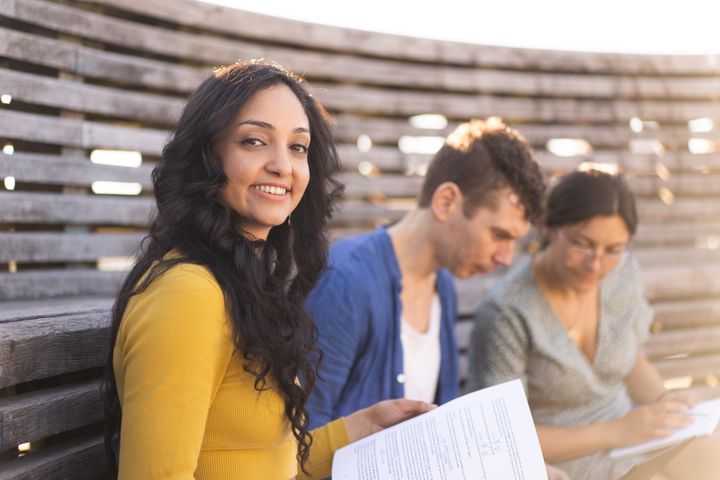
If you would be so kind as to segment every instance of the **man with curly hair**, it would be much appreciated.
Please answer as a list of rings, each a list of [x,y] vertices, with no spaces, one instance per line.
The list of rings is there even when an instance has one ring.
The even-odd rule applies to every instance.
[[[457,302],[451,274],[460,279],[488,273],[500,266],[509,266],[516,243],[541,216],[544,182],[538,165],[525,139],[494,116],[486,120],[472,120],[462,124],[450,135],[430,164],[415,208],[396,224],[337,242],[331,250],[328,267],[308,299],[307,308],[316,321],[319,332],[318,344],[324,353],[318,380],[308,403],[310,426],[321,425],[381,400],[403,397],[441,404],[455,398],[459,391],[458,352],[454,330],[457,313]]]

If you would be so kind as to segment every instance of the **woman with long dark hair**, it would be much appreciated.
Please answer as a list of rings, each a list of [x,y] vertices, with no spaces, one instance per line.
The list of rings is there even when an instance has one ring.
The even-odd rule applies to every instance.
[[[298,473],[328,476],[334,449],[430,408],[422,402],[386,401],[310,432],[305,404],[316,375],[315,326],[301,306],[325,265],[327,247],[326,224],[341,186],[335,178],[339,165],[324,111],[295,76],[277,66],[256,61],[220,68],[192,94],[152,176],[158,208],[136,265],[126,278],[113,309],[110,366],[104,387],[108,425],[106,442],[120,479],[187,479],[292,478]]]
[[[479,309],[470,344],[469,390],[516,378],[523,378],[545,460],[559,464],[573,480],[707,480],[720,478],[720,433],[667,449],[615,457],[608,455],[611,448],[629,447],[667,436],[692,421],[687,408],[698,399],[688,392],[665,390],[661,376],[643,352],[653,313],[643,295],[643,282],[637,261],[627,250],[639,222],[634,197],[623,177],[594,170],[580,170],[563,177],[549,195],[543,233],[545,247],[532,258],[521,263],[500,282],[483,301]]]

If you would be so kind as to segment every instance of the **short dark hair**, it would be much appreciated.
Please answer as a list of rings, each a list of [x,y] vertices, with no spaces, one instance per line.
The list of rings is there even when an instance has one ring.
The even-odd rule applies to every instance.
[[[622,175],[608,173],[593,169],[575,171],[562,178],[552,190],[548,198],[546,210],[545,227],[552,228],[578,223],[599,216],[619,215],[623,220],[631,236],[636,233],[638,222],[638,216],[634,196]]]
[[[497,199],[496,194],[499,189],[508,187],[517,194],[525,212],[525,218],[535,224],[541,217],[545,186],[539,166],[527,141],[516,131],[506,126],[499,117],[490,117],[486,120],[473,119],[458,126],[447,138],[443,146],[433,158],[427,172],[418,201],[419,208],[429,207],[433,195],[438,186],[445,182],[452,182],[457,185],[465,198],[464,213],[469,217],[481,206],[495,207]]]

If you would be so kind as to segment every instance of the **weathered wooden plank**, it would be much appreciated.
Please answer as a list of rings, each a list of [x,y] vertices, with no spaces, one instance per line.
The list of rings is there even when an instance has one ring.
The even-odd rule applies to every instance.
[[[109,342],[110,318],[108,311],[103,311],[3,323],[0,332],[0,388],[71,372],[102,366],[106,362]]]
[[[394,58],[424,62],[437,62],[517,69],[536,69],[556,71],[640,74],[718,74],[720,66],[706,55],[647,55],[559,51],[485,46],[369,32],[289,20],[183,0],[168,4],[160,0],[147,0],[141,3],[130,0],[88,0],[95,4],[105,5],[164,20],[168,22],[260,41],[272,41],[324,50],[333,50],[374,57]],[[239,31],[237,25],[244,25]]]
[[[539,124],[513,124],[534,147],[544,149],[548,140],[555,138],[571,138],[587,140],[594,149],[615,149],[627,151],[629,141],[641,139],[659,141],[669,149],[686,149],[689,138],[716,138],[716,132],[690,132],[687,125],[662,125],[655,129],[637,133],[632,131],[627,123],[617,125],[595,124],[590,125],[558,124],[547,125]],[[352,143],[361,135],[367,135],[376,145],[396,144],[401,136],[445,136],[457,126],[457,122],[449,122],[445,129],[430,129],[413,127],[407,119],[399,119],[380,117],[366,117],[341,113],[335,116],[336,124],[334,128],[335,137],[340,141]]]
[[[720,88],[720,78],[700,78],[614,77],[603,75],[508,72],[441,65],[425,65],[333,53],[283,48],[170,30],[118,19],[65,6],[30,0],[3,0],[3,11],[9,16],[54,30],[108,43],[186,60],[190,59],[209,64],[227,63],[239,58],[268,58],[303,73],[306,78],[331,78],[341,81],[364,82],[380,85],[407,86],[448,90],[488,92],[529,96],[540,95],[618,98],[623,97],[713,98]]]
[[[20,458],[7,461],[0,465],[0,480],[42,480],[55,479],[96,480],[108,474],[108,461],[106,460],[102,435],[93,435],[65,441]]]
[[[673,101],[664,99],[651,101],[555,99],[547,98],[516,98],[471,94],[449,93],[435,93],[431,95],[406,91],[316,83],[314,89],[319,99],[330,109],[360,113],[380,113],[388,115],[411,115],[430,112],[441,112],[452,118],[464,118],[499,114],[512,121],[562,122],[567,121],[627,122],[631,117],[638,116],[659,121],[680,122],[703,116],[720,118],[720,106],[712,102]],[[83,58],[78,58],[73,73],[119,81],[125,79],[134,83],[168,89],[176,89],[179,81],[188,86],[194,86],[210,73],[201,69],[193,69],[160,62],[151,62],[141,59],[89,49],[85,49],[75,55],[83,54]],[[23,38],[21,43],[29,43],[28,39]]]
[[[720,202],[720,175],[716,174],[701,175],[693,174],[675,174],[665,181],[656,176],[633,176],[628,178],[628,184],[638,197],[651,197],[656,198],[661,190],[666,189],[678,197],[703,198],[714,204]],[[352,196],[372,195],[390,197],[413,197],[420,191],[423,177],[416,175],[401,175],[389,173],[369,176],[347,172],[340,177],[342,182],[346,185],[345,195]]]
[[[25,442],[33,442],[61,432],[68,431],[103,420],[103,412],[98,379],[74,384],[26,393],[10,397],[0,398],[0,416],[2,427],[0,431],[0,451],[5,451]]]
[[[582,163],[588,161],[617,164],[625,171],[637,175],[653,175],[660,171],[673,174],[682,172],[700,174],[720,172],[720,154],[692,154],[688,152],[668,152],[661,157],[655,155],[633,154],[626,149],[610,150],[596,150],[591,157],[560,157],[538,147],[535,151],[539,164],[547,174],[561,174],[572,170]],[[423,154],[404,154],[393,146],[373,146],[369,152],[360,152],[355,144],[339,144],[338,152],[346,170],[355,170],[361,162],[369,162],[375,165],[382,171],[404,172],[411,166],[418,167],[429,164],[433,155]]]
[[[720,327],[704,327],[702,328],[696,328],[676,330],[662,332],[651,336],[645,346],[645,351],[650,359],[658,359],[678,355],[694,355],[720,352]]]
[[[341,182],[345,185],[345,196],[350,198],[355,197],[368,197],[373,198],[396,197],[414,197],[419,193],[423,178],[418,176],[389,175],[367,176],[355,173],[344,173],[339,177]]]
[[[671,302],[659,302],[652,305],[655,312],[653,330],[664,330],[680,328],[687,328],[713,326],[720,326],[720,299],[702,299],[702,300]]]
[[[462,352],[461,355],[465,356],[465,352],[469,347],[471,333],[474,326],[474,321],[471,319],[462,319],[457,322],[455,328],[455,335],[459,350]]]
[[[667,223],[659,222],[644,222],[640,223],[634,243],[639,246],[646,246],[650,245],[661,246],[693,246],[699,248],[719,248],[720,244],[720,222],[707,220],[696,222],[671,222]]]
[[[677,263],[681,263],[686,266],[692,263],[708,263],[710,262],[720,264],[720,249],[697,248],[696,246],[669,246],[661,247],[638,247],[632,248],[633,254],[639,261],[642,266],[650,266]]]
[[[672,205],[666,205],[658,199],[650,198],[639,198],[637,204],[640,217],[644,221],[655,223],[682,221],[720,221],[720,211],[717,207],[717,200],[713,199],[704,200],[700,199],[676,199]],[[410,199],[401,203],[392,198],[385,202],[375,198],[372,202],[366,202],[350,200],[344,201],[332,219],[336,226],[344,226],[347,222],[361,224],[374,223],[376,219],[395,220],[399,219],[411,208],[415,205],[414,200]]]
[[[103,123],[39,115],[5,110],[0,118],[0,130],[5,138],[72,147],[87,148],[101,148],[131,150],[155,156],[160,155],[162,148],[169,137],[169,131],[141,128],[132,128]]]
[[[0,178],[11,176],[20,182],[55,185],[89,187],[96,181],[131,182],[140,184],[144,190],[152,191],[151,175],[154,164],[145,163],[136,168],[102,165],[91,163],[88,157],[70,157],[51,155],[16,153],[12,155],[0,154]]]
[[[478,275],[469,279],[463,280],[455,280],[455,285],[457,293],[459,315],[464,316],[470,316],[474,315],[487,290],[502,277],[502,272],[497,271],[484,275]]]
[[[0,27],[0,55],[14,59],[59,69],[76,75],[107,80],[112,82],[141,87],[147,87],[177,92],[190,92],[205,78],[211,73],[209,69],[184,66],[121,54],[103,51],[11,30]]]
[[[332,223],[337,226],[346,225],[350,224],[356,227],[362,225],[378,225],[384,223],[388,223],[399,220],[406,213],[407,209],[394,209],[364,201],[347,200],[338,205],[338,209],[333,216]]]
[[[23,320],[44,319],[74,315],[94,313],[108,314],[114,302],[114,297],[101,297],[73,296],[75,297],[56,298],[40,300],[24,300],[3,302],[0,311],[0,323],[8,323]]]
[[[452,119],[500,115],[510,122],[573,122],[626,123],[633,117],[649,118],[661,122],[685,122],[698,117],[720,118],[720,104],[712,102],[702,102],[659,100],[623,100],[501,97],[484,94],[471,94],[435,92],[431,96],[426,93],[355,86],[326,84],[315,82],[312,89],[319,100],[327,107],[334,110],[375,115],[413,115],[431,112],[439,112]]]
[[[0,221],[15,223],[78,224],[125,225],[144,226],[148,224],[149,217],[154,207],[154,199],[146,197],[123,197],[102,195],[59,194],[14,192],[0,192],[0,202],[4,206],[0,211]]]
[[[639,196],[644,196],[657,195],[662,189],[666,189],[675,196],[690,197],[715,197],[714,202],[716,206],[720,206],[720,175],[715,173],[711,174],[676,174],[672,175],[666,181],[656,176],[633,176],[627,180],[634,193]]]
[[[57,79],[4,69],[0,69],[0,81],[4,93],[12,95],[13,99],[27,103],[47,106],[87,113],[98,114],[118,118],[164,125],[171,127],[175,124],[185,102],[183,99],[161,95],[143,93],[85,84],[80,82]]]
[[[720,354],[711,354],[685,357],[687,358],[677,358],[658,360],[654,362],[660,373],[665,379],[690,376],[697,381],[702,381],[711,376],[717,378],[720,374]]]
[[[0,301],[24,300],[50,298],[69,296],[111,296],[116,294],[124,277],[125,273],[116,271],[102,271],[82,269],[54,269],[50,270],[36,270],[22,271],[15,273],[0,273]]]
[[[666,265],[643,269],[643,277],[645,288],[645,295],[652,301],[667,301],[685,299],[716,298],[720,297],[720,284],[717,280],[720,276],[720,264],[716,263],[701,265]]]
[[[99,257],[118,256],[129,256],[136,252],[145,233],[78,233],[14,232],[10,233],[0,232],[0,262],[7,262],[13,260],[19,262],[81,262],[96,261]]]
[[[658,199],[640,198],[636,200],[639,216],[643,221],[652,222],[670,222],[674,221],[703,220],[715,221],[720,220],[720,211],[717,199],[691,199],[685,198],[675,199],[669,206]]]

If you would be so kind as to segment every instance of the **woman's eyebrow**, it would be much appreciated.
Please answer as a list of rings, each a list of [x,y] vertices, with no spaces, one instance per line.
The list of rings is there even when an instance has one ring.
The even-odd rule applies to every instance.
[[[247,124],[258,126],[258,127],[273,131],[275,130],[275,127],[271,124],[267,122],[259,120],[250,119],[242,121],[238,125],[238,127]],[[309,129],[305,127],[298,127],[293,130],[294,133],[310,133]]]
[[[593,245],[597,245],[597,243],[592,239],[586,236],[581,233],[577,234],[578,238],[587,242]],[[614,248],[626,245],[628,243],[626,242],[622,241],[620,242],[614,243],[604,246],[607,248]]]

